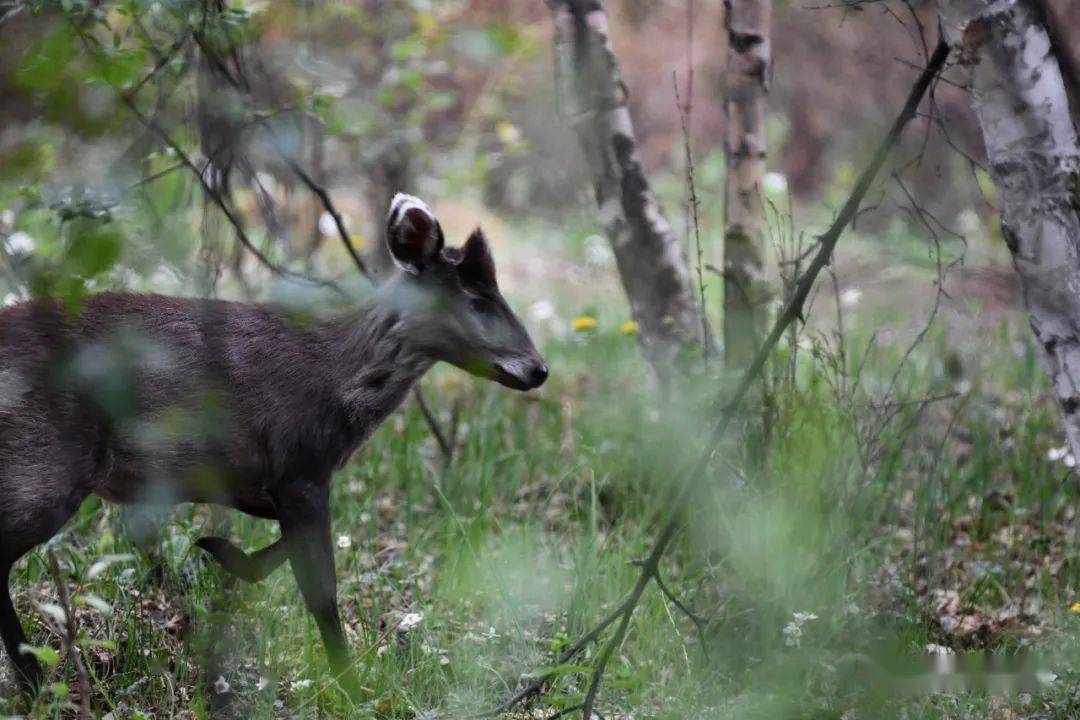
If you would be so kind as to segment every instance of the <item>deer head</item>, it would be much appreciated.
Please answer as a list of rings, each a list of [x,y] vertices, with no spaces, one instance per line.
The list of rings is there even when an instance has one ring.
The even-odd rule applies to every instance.
[[[393,199],[387,218],[387,241],[390,253],[400,271],[386,283],[386,291],[399,311],[403,341],[433,361],[443,361],[516,390],[530,390],[543,384],[548,375],[548,369],[527,332],[499,291],[492,254],[482,231],[478,227],[460,248],[445,247],[444,233],[434,214],[423,201],[410,195],[399,194]]]

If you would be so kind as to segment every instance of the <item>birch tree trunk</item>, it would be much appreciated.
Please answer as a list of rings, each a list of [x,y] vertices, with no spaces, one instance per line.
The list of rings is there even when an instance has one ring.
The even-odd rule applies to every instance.
[[[767,319],[768,289],[763,280],[766,229],[762,199],[762,185],[765,169],[766,143],[764,126],[771,69],[771,0],[725,0],[725,25],[728,36],[725,109],[726,119],[725,153],[726,157],[724,258],[724,350],[726,363],[733,368],[745,368],[754,356]]]
[[[644,354],[662,381],[668,376],[676,360],[685,349],[703,347],[701,310],[695,300],[684,253],[644,175],[637,141],[627,105],[627,94],[611,44],[606,14],[599,0],[547,0],[553,16],[556,86],[559,111],[577,133],[592,178],[601,221],[613,251],[634,320],[638,323]]]
[[[964,63],[970,66],[973,103],[980,122],[1001,211],[1003,235],[1013,257],[1033,331],[1039,343],[1063,418],[1068,441],[1074,456],[1080,458],[1080,153],[1059,65],[1034,0],[938,0],[939,11],[950,40],[962,45]]]

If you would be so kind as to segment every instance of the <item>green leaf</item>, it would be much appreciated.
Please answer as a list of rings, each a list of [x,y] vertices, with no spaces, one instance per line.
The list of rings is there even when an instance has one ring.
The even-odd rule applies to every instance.
[[[59,86],[66,81],[66,71],[77,50],[77,40],[70,28],[65,26],[47,35],[28,51],[15,72],[15,80],[22,89],[36,91],[45,91]]]
[[[17,144],[8,151],[0,156],[0,175],[7,180],[14,180],[27,177],[39,177],[47,174],[52,170],[55,163],[55,156],[54,149],[51,143],[39,140],[27,140]]]
[[[115,641],[104,639],[88,639],[85,644],[88,647],[97,647],[112,651],[117,650],[117,644]]]
[[[540,698],[543,703],[549,707],[560,709],[581,704],[584,699],[584,695],[545,695]]]
[[[90,68],[86,74],[87,79],[100,81],[113,87],[121,88],[134,83],[141,75],[144,66],[145,54],[141,49],[131,48],[107,50],[93,54],[91,59]]]
[[[21,652],[31,654],[39,661],[50,668],[54,668],[59,663],[60,657],[58,651],[49,646],[31,646],[27,644],[22,644],[19,648]]]
[[[97,227],[84,232],[77,230],[73,232],[67,253],[67,258],[70,270],[75,274],[84,278],[92,278],[111,268],[121,256],[123,238],[119,229],[110,224]],[[73,223],[73,227],[82,229],[83,223],[77,224]]]
[[[535,678],[546,677],[558,677],[564,675],[576,673],[583,673],[591,671],[590,667],[578,664],[564,664],[553,666],[542,666],[531,671],[527,676]]]

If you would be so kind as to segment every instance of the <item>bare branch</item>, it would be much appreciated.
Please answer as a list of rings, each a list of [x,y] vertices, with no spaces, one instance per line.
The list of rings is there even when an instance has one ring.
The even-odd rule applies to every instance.
[[[294,159],[288,159],[289,166],[301,181],[319,198],[324,208],[331,216],[343,245],[361,274],[371,280],[371,275],[366,265],[353,246],[341,214],[332,202],[326,189],[312,178]]]
[[[50,568],[57,590],[60,605],[65,617],[65,625],[59,628],[65,654],[72,663],[76,673],[80,698],[79,720],[88,720],[92,719],[91,696],[91,686],[88,672],[77,645],[78,633],[74,613],[65,578],[62,573],[54,551],[50,548],[47,553]]]

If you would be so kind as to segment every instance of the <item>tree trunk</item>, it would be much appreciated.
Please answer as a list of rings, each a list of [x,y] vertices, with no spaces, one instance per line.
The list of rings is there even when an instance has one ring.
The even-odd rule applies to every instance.
[[[724,350],[726,363],[732,368],[744,368],[754,356],[766,322],[769,294],[763,275],[766,230],[762,198],[762,185],[765,169],[766,150],[764,126],[771,68],[771,0],[725,0],[725,25],[728,36],[725,109],[726,119],[725,153],[726,157],[724,263]]]
[[[674,362],[689,348],[701,349],[703,341],[701,311],[695,299],[684,253],[644,175],[638,146],[627,104],[627,90],[623,84],[609,34],[607,17],[600,0],[547,0],[554,19],[555,69],[559,111],[577,133],[592,177],[600,217],[613,250],[634,320],[638,323],[644,354],[662,381],[669,376]]]
[[[938,6],[949,40],[961,44],[964,61],[972,70],[971,87],[974,107],[979,119],[1001,211],[1003,235],[1013,257],[1034,333],[1040,345],[1058,404],[1062,410],[1066,434],[1074,456],[1080,458],[1080,153],[1059,65],[1034,0],[939,0]]]

